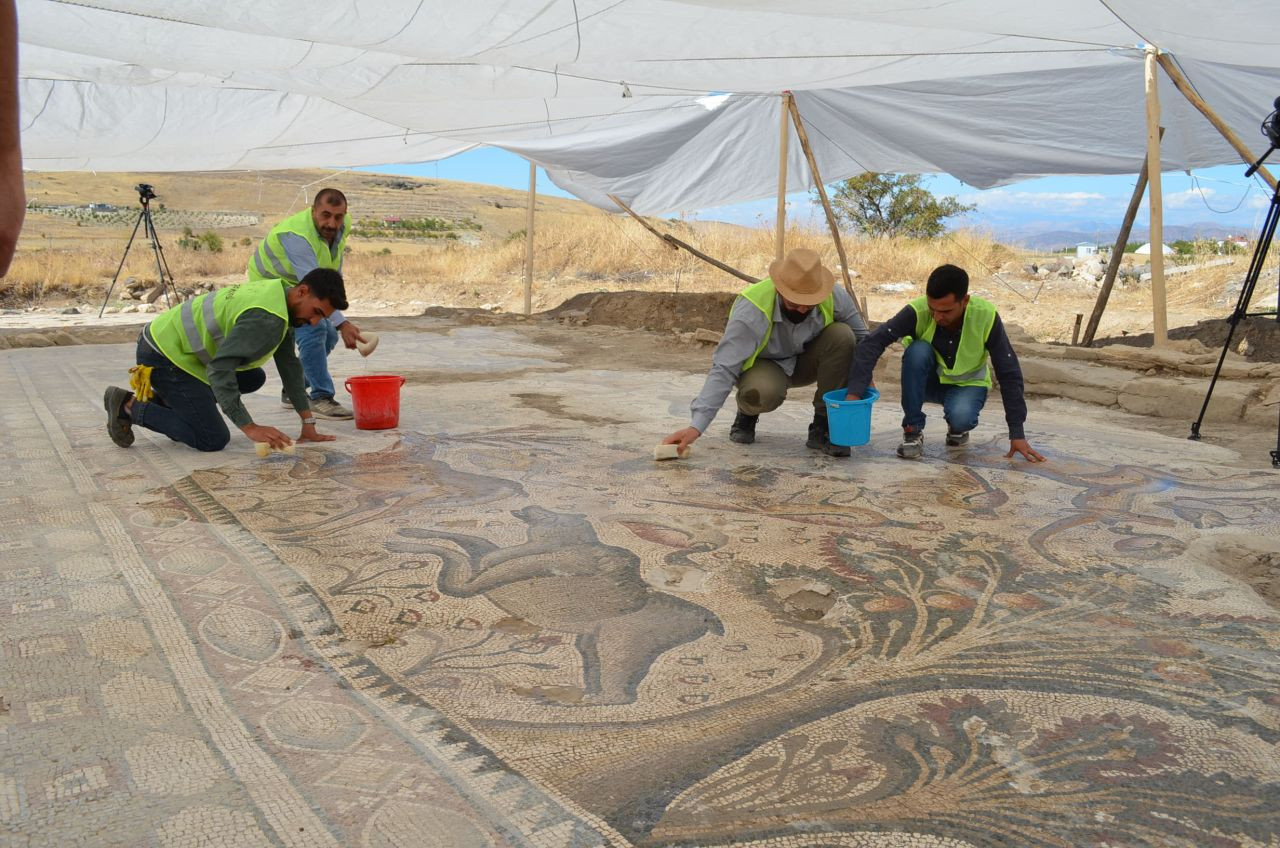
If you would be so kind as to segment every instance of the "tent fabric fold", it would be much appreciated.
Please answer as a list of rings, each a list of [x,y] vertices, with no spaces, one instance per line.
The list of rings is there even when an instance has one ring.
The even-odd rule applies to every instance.
[[[461,4],[392,0],[370,4],[170,0],[22,0],[18,3],[23,144],[26,167],[37,170],[197,170],[359,166],[437,160],[479,145],[502,146],[543,166],[557,185],[605,209],[614,194],[645,215],[762,198],[775,193],[780,95],[793,90],[824,179],[831,182],[864,172],[946,172],[980,189],[1038,175],[1134,173],[1146,154],[1142,48],[1149,43],[1172,55],[1189,80],[1231,128],[1260,154],[1267,146],[1256,129],[1280,91],[1280,19],[1271,0],[1223,0],[1210,13],[1192,0],[1051,0],[1033,5],[1021,0],[882,0],[853,4],[836,0],[575,0],[491,0]],[[1236,162],[1239,156],[1162,77],[1163,168],[1173,170]],[[811,188],[813,179],[797,145],[791,147],[788,190]]]

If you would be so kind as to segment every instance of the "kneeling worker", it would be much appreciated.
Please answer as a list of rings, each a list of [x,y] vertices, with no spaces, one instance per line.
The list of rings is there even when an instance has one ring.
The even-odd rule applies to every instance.
[[[108,435],[117,446],[128,447],[134,442],[133,424],[152,430],[202,451],[219,451],[229,443],[230,432],[218,408],[251,440],[283,449],[291,440],[277,428],[254,424],[240,397],[261,387],[267,377],[261,366],[273,357],[287,393],[303,422],[298,441],[330,441],[335,436],[318,434],[303,383],[302,367],[295,353],[292,328],[317,324],[337,309],[348,307],[341,273],[330,269],[315,269],[293,288],[278,279],[245,283],[208,293],[167,310],[145,327],[138,341],[134,386],[138,394],[111,385],[104,394]]]
[[[831,444],[823,393],[843,387],[856,343],[868,335],[868,329],[851,296],[843,288],[835,288],[833,274],[823,266],[815,250],[795,249],[769,265],[769,277],[744,289],[735,302],[701,392],[691,404],[692,424],[668,436],[663,444],[677,444],[682,451],[705,432],[736,383],[738,411],[730,431],[730,440],[744,445],[754,442],[757,417],[780,407],[789,387],[815,384],[814,415],[805,445],[833,456],[849,456],[850,448]]]
[[[937,267],[928,278],[925,297],[915,299],[858,345],[849,374],[847,399],[859,399],[865,392],[878,359],[890,343],[901,339],[906,346],[902,361],[901,400],[903,411],[903,440],[897,450],[899,457],[916,458],[923,455],[924,401],[942,404],[948,427],[945,443],[950,449],[966,446],[992,384],[991,367],[998,377],[1011,446],[1006,458],[1017,453],[1036,463],[1045,459],[1026,440],[1023,428],[1027,413],[1020,365],[994,305],[985,299],[968,296],[969,275],[962,269],[950,264]]]

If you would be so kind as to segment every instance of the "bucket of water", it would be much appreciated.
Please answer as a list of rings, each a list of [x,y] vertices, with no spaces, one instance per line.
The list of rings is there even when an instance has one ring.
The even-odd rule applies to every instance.
[[[345,382],[345,387],[351,396],[356,429],[377,430],[398,427],[400,392],[400,388],[405,382],[405,378],[398,375],[373,375],[350,377]]]
[[[842,388],[823,394],[828,413],[829,437],[832,444],[844,446],[858,446],[867,444],[870,439],[872,405],[879,396],[879,392],[873,387],[868,387],[863,398],[856,400],[844,400],[847,388]]]

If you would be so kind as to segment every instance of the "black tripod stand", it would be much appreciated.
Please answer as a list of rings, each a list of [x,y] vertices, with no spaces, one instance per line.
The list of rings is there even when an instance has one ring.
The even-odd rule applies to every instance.
[[[172,306],[174,301],[179,299],[176,285],[170,272],[153,221],[149,205],[150,200],[158,197],[150,184],[140,184],[135,187],[138,191],[141,208],[138,217],[115,274],[104,298],[98,317],[102,317],[140,226],[145,225],[145,233],[150,242],[156,260],[159,279],[159,287],[165,296],[166,304]]]
[[[1206,394],[1199,416],[1192,425],[1189,439],[1198,441],[1201,437],[1200,430],[1214,389],[1237,326],[1245,317],[1274,316],[1280,322],[1280,293],[1277,295],[1277,310],[1251,313],[1247,311],[1280,218],[1280,185],[1272,194],[1269,209],[1235,308],[1229,319],[1228,333]],[[1269,453],[1273,467],[1280,468],[1280,421],[1277,422],[1277,448]],[[1277,146],[1273,143],[1270,149],[1245,173],[1250,177]],[[1276,105],[1280,108],[1280,98]]]

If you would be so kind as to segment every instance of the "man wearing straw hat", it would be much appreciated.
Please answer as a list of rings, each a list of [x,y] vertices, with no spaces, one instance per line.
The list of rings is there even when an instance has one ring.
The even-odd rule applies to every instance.
[[[864,395],[876,362],[890,343],[901,340],[906,347],[902,360],[901,385],[904,436],[896,454],[906,459],[923,456],[924,402],[941,403],[947,423],[946,447],[954,449],[966,446],[992,384],[991,371],[998,377],[1010,441],[1007,459],[1016,453],[1035,463],[1045,460],[1026,440],[1023,427],[1027,416],[1022,371],[994,304],[968,294],[969,274],[955,265],[945,264],[935,269],[927,280],[925,296],[915,299],[877,329],[857,351],[849,373],[847,399],[857,399]]]
[[[857,342],[868,335],[867,325],[849,293],[835,287],[833,273],[823,266],[816,251],[800,248],[769,264],[769,277],[744,289],[735,302],[702,390],[691,404],[692,424],[668,436],[662,444],[676,444],[681,452],[704,433],[736,384],[737,413],[730,430],[730,440],[742,444],[754,443],[759,415],[779,408],[789,387],[816,384],[813,418],[805,445],[831,456],[850,456],[850,448],[831,444],[823,394],[843,386]]]

